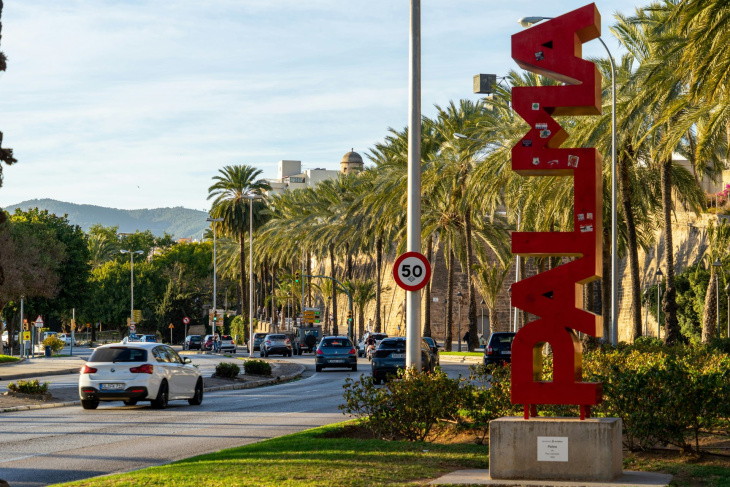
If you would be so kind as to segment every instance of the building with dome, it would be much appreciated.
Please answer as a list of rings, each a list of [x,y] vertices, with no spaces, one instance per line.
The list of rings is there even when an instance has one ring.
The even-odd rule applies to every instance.
[[[266,179],[272,188],[269,194],[278,194],[288,190],[301,189],[314,186],[323,180],[336,178],[340,173],[345,174],[360,173],[364,167],[364,161],[360,155],[352,149],[349,153],[344,154],[340,163],[340,170],[330,170],[323,168],[315,168],[302,170],[302,163],[298,160],[281,160],[278,164],[278,174],[276,179]]]

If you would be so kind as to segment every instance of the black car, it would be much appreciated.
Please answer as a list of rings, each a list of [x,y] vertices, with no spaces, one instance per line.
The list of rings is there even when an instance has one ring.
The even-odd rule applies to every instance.
[[[396,377],[398,369],[404,369],[406,362],[406,339],[402,337],[384,338],[374,352],[371,364],[372,374],[375,384],[379,384],[383,381],[387,380],[389,376]],[[420,339],[421,359],[421,367],[423,372],[433,372],[435,367],[430,347],[425,340]]]
[[[185,339],[183,346],[183,350],[191,350],[195,349],[200,350],[202,349],[202,337],[199,335],[188,335]]]
[[[423,340],[425,340],[429,346],[431,350],[433,359],[436,366],[440,366],[439,350],[439,346],[432,337],[423,337]]]
[[[511,363],[511,347],[515,334],[514,332],[496,332],[491,334],[484,349],[483,362],[485,366],[507,363]]]

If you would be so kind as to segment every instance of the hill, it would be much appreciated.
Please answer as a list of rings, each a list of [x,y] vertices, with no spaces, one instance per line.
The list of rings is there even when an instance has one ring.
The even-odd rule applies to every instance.
[[[150,230],[155,235],[162,236],[165,231],[176,238],[191,237],[199,239],[208,226],[205,220],[208,215],[205,212],[181,207],[129,210],[110,208],[92,205],[77,204],[48,199],[32,199],[8,206],[4,209],[11,213],[17,208],[24,210],[35,207],[46,209],[51,213],[59,215],[67,214],[70,222],[79,226],[86,232],[92,225],[98,223],[106,226],[112,226],[119,225],[119,232],[129,232]]]

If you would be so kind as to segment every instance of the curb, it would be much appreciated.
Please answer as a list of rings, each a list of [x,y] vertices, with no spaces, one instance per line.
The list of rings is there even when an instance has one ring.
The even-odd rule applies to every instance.
[[[203,392],[211,392],[227,390],[251,389],[261,386],[270,385],[288,381],[301,376],[306,369],[304,365],[296,364],[300,370],[292,374],[280,376],[274,378],[261,380],[256,382],[253,382],[205,388]],[[70,406],[75,406],[81,404],[80,400],[74,401],[24,406],[17,406],[0,409],[0,413],[21,411],[25,410],[46,409]]]
[[[51,371],[47,371],[31,373],[17,374],[8,376],[4,375],[0,376],[0,380],[13,380],[31,378],[35,378],[39,376],[43,376],[64,375],[71,374],[79,372],[80,366],[70,369],[59,370]]]

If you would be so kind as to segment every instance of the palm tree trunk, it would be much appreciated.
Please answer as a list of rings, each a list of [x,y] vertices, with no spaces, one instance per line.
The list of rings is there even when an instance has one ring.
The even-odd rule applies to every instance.
[[[240,236],[240,265],[241,299],[240,301],[241,305],[240,307],[242,316],[247,317],[248,315],[248,309],[246,297],[246,283],[245,260],[245,233],[241,231]]]
[[[358,335],[361,339],[364,334],[365,330],[364,311],[364,306],[360,304],[359,309],[358,324],[358,331],[359,333]]]
[[[447,321],[444,342],[444,347],[445,351],[452,351],[452,342],[453,338],[452,334],[453,322],[453,303],[454,273],[454,254],[450,244],[449,243],[448,254],[448,262],[447,295]]]
[[[474,263],[472,244],[472,232],[471,207],[467,206],[464,217],[466,240],[466,251],[468,294],[469,303],[468,312],[468,327],[469,339],[467,345],[468,351],[472,351],[478,347],[477,315],[476,308],[476,301],[472,275]]]
[[[425,312],[423,332],[423,337],[431,337],[431,286],[432,280],[425,286]],[[433,235],[430,235],[428,240],[427,249],[427,258],[432,268],[432,277],[433,275]]]
[[[662,197],[662,207],[665,235],[666,281],[666,290],[664,297],[662,308],[665,314],[665,344],[670,345],[677,343],[679,336],[679,327],[676,312],[677,308],[676,301],[675,272],[674,268],[673,245],[671,218],[672,203],[671,194],[672,187],[671,174],[672,161],[671,157],[662,162],[661,173]]]
[[[710,278],[705,298],[702,325],[702,330],[701,337],[702,343],[707,343],[712,339],[716,321],[716,312],[717,302],[716,298],[717,294],[717,276],[714,266],[710,266],[711,271]]]
[[[381,333],[382,328],[381,315],[381,282],[383,251],[383,243],[382,236],[378,235],[375,240],[376,254],[376,305],[375,316],[374,333]]]
[[[499,324],[498,314],[496,308],[492,307],[488,307],[489,325],[489,334],[485,334],[484,339],[487,340],[490,334],[496,331],[500,331]]]
[[[332,335],[338,335],[337,298],[337,287],[335,282],[333,279],[332,284],[332,312],[333,316],[332,325]],[[331,268],[331,277],[336,280],[336,273],[334,251],[334,244],[329,244],[329,253]]]
[[[632,321],[633,341],[642,335],[641,308],[641,285],[639,273],[638,248],[635,220],[634,218],[629,183],[629,173],[628,160],[622,157],[617,162],[619,165],[619,180],[622,202],[622,207],[627,228],[628,248],[631,280],[632,296]]]

